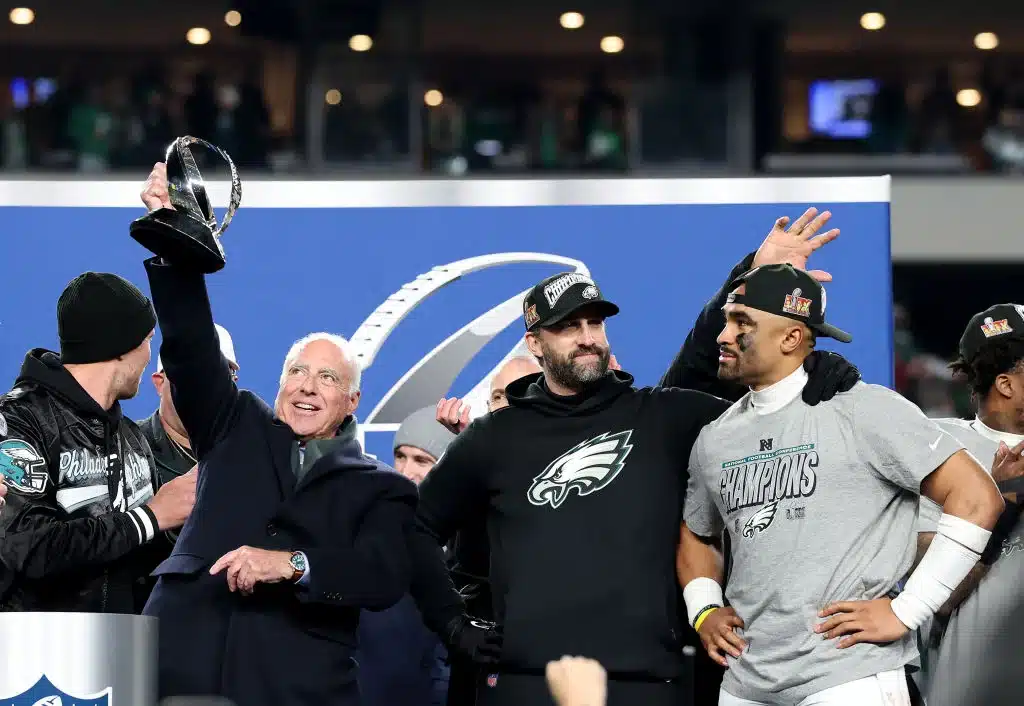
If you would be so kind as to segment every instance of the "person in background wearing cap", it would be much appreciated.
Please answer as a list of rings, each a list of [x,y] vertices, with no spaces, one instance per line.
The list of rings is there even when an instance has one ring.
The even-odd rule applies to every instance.
[[[0,512],[0,556],[3,592],[1,610],[134,613],[137,608],[133,591],[137,579],[145,573],[144,550],[161,532],[181,527],[193,506],[196,474],[186,475],[154,493],[154,473],[149,447],[136,424],[122,414],[120,402],[135,397],[151,354],[150,345],[156,321],[152,304],[135,286],[114,274],[87,272],[71,281],[57,301],[60,354],[40,348],[29,350],[13,389],[0,398],[0,468],[7,491],[6,502]]]
[[[475,419],[456,439],[421,485],[413,557],[420,562],[419,538],[433,547],[434,563],[416,569],[450,585],[439,547],[478,517],[486,517],[490,542],[490,581],[497,627],[480,636],[452,587],[447,622],[439,631],[446,644],[472,656],[491,655],[500,645],[500,663],[478,684],[478,703],[487,706],[551,703],[543,676],[547,662],[562,655],[584,655],[601,663],[607,672],[609,705],[673,706],[690,701],[682,677],[685,669],[674,565],[690,447],[702,427],[728,408],[728,402],[699,391],[661,387],[636,389],[629,373],[611,370],[605,319],[619,312],[589,276],[563,272],[536,285],[524,300],[525,343],[543,370],[506,386],[507,407]],[[747,257],[733,276],[755,264],[788,261],[802,267],[813,250],[837,236],[838,230],[812,237],[831,216],[811,209],[786,232],[782,218],[756,252]],[[678,379],[713,390],[717,368],[693,359],[721,329],[721,314],[704,314],[679,355],[688,360],[672,369],[702,371]],[[821,358],[807,393],[813,404],[853,385],[860,373],[839,356]],[[727,293],[721,291],[707,307],[720,310]]]
[[[172,386],[165,373],[162,362],[158,355],[156,370],[152,375],[151,379],[159,397],[159,406],[150,416],[138,422],[140,429],[152,452],[155,464],[157,488],[187,473],[197,467],[198,460],[192,451],[188,436],[174,406],[172,395]],[[169,531],[150,545],[147,552],[149,569],[154,569],[169,556],[177,537],[177,531]],[[230,334],[224,327],[216,325],[221,350],[236,381],[239,368]],[[136,603],[140,613],[143,609],[157,580],[148,573],[139,578]]]
[[[149,417],[140,421],[139,425],[151,448],[156,462],[156,473],[160,485],[186,473],[196,465],[198,461],[191,449],[191,445],[186,431],[175,409],[171,392],[171,384],[166,375],[162,362],[158,355],[156,371],[152,374],[151,379],[159,397],[159,407]],[[235,381],[240,368],[230,334],[223,326],[216,324],[221,353],[224,355]]]
[[[448,676],[445,651],[437,636],[425,626],[423,618],[411,596],[407,594],[397,604],[383,611],[363,611],[360,616],[358,636],[359,687],[363,706],[444,706],[446,699]],[[418,485],[431,470],[455,435],[435,420],[435,409],[431,407],[418,410],[404,419],[394,436],[394,469]]]
[[[990,466],[992,476],[1003,496],[1005,509],[979,562],[937,613],[934,627],[921,630],[921,640],[925,645],[923,677],[923,690],[930,706],[968,703],[970,677],[984,661],[1008,656],[1005,668],[1020,675],[1024,663],[1018,650],[1013,656],[990,652],[991,637],[1004,629],[1003,619],[1024,596],[1024,526],[1020,523],[1024,502],[1024,320],[1024,305],[998,304],[972,317],[960,338],[958,358],[949,365],[955,374],[965,377],[978,406],[975,419],[939,419],[935,421],[969,450],[983,465]],[[923,498],[919,515],[919,557],[926,551],[936,536],[941,508]]]
[[[802,363],[823,336],[848,343],[853,337],[825,321],[826,289],[806,273],[785,264],[756,267],[733,281],[725,308],[726,324],[720,335],[720,377],[745,385],[751,391],[700,432],[689,456],[690,475],[678,556],[678,573],[689,618],[710,656],[727,669],[721,686],[720,706],[759,706],[763,704],[910,706],[906,666],[918,656],[913,631],[937,610],[982,554],[1004,503],[986,470],[952,437],[907,400],[885,387],[859,382],[851,390],[813,408],[799,398],[808,379]],[[935,540],[898,595],[891,597],[914,561],[914,534],[920,494],[943,508]],[[722,588],[722,558],[717,546],[723,529],[731,537],[732,559],[727,608]]]

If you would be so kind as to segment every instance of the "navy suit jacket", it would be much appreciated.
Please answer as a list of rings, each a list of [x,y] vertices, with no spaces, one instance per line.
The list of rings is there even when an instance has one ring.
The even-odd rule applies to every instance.
[[[358,703],[354,654],[360,609],[383,610],[397,603],[409,589],[411,565],[406,538],[418,498],[414,484],[362,452],[350,418],[341,432],[349,438],[316,462],[297,485],[291,466],[292,430],[275,418],[272,409],[253,393],[237,389],[220,350],[203,276],[154,261],[145,262],[163,340],[160,352],[178,412],[200,463],[195,506],[170,555],[154,572],[159,578],[144,612],[159,617],[159,695],[219,694],[246,706]],[[267,549],[305,552],[311,568],[307,587],[286,582],[258,585],[251,597],[229,592],[224,574],[210,576],[208,569],[220,556],[243,545]]]

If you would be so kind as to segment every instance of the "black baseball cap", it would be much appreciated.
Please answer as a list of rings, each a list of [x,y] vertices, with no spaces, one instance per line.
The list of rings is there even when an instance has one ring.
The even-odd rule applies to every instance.
[[[600,290],[592,278],[584,274],[573,272],[563,272],[547,278],[536,285],[526,296],[523,303],[524,320],[527,331],[556,324],[580,309],[589,306],[594,307],[603,317],[610,317],[619,313],[619,308],[613,303],[603,298]]]
[[[852,341],[852,335],[825,322],[826,294],[823,286],[805,271],[797,269],[788,264],[760,266],[744,273],[730,283],[730,290],[734,290],[742,284],[746,285],[745,294],[738,294],[733,291],[728,295],[728,303],[738,303],[754,309],[800,321],[818,335],[846,343]]]
[[[972,317],[962,335],[959,345],[959,351],[962,358],[967,361],[973,359],[987,344],[1011,340],[1024,340],[1024,305],[1006,303],[994,305]]]

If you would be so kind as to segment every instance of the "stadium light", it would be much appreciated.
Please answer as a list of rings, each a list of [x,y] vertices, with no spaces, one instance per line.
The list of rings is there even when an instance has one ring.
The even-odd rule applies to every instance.
[[[436,89],[429,89],[424,95],[424,103],[430,107],[436,107],[442,105],[444,98],[442,92]]]
[[[574,12],[566,12],[561,15],[559,19],[560,24],[564,29],[573,30],[581,28],[584,24],[584,17],[581,13],[572,11]]]
[[[32,9],[25,7],[18,7],[12,9],[9,14],[9,19],[12,24],[19,25],[26,25],[30,24],[34,21],[35,15]]]
[[[962,89],[956,93],[956,100],[959,105],[963,107],[974,107],[980,104],[981,100],[981,93],[976,89],[971,88],[969,89]]]
[[[186,34],[186,39],[190,44],[197,45],[203,45],[208,43],[211,38],[211,34],[209,30],[203,27],[192,27]]]
[[[622,51],[624,47],[624,42],[622,38],[617,36],[612,35],[603,37],[600,42],[601,51],[611,54],[618,53]]]
[[[870,31],[876,31],[882,29],[886,23],[886,18],[881,12],[869,12],[862,15],[860,19],[860,24],[863,29]]]
[[[224,21],[228,26],[232,27],[236,27],[241,23],[242,17],[240,12],[236,10],[229,10],[224,17]]]
[[[998,46],[999,42],[997,35],[991,32],[981,32],[974,36],[974,44],[978,50],[990,50],[994,49]]]
[[[373,46],[373,41],[370,36],[363,34],[358,34],[351,37],[349,41],[349,46],[351,50],[359,52],[364,52],[369,50]]]
[[[336,88],[332,88],[327,90],[325,94],[325,101],[328,105],[332,105],[332,106],[340,104],[342,99],[342,95],[340,91]]]

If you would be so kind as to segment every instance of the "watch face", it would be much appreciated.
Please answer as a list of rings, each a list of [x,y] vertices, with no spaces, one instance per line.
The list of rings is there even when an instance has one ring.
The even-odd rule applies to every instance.
[[[294,554],[291,558],[291,564],[296,570],[301,571],[305,571],[306,567],[306,563],[303,555],[299,554]]]

